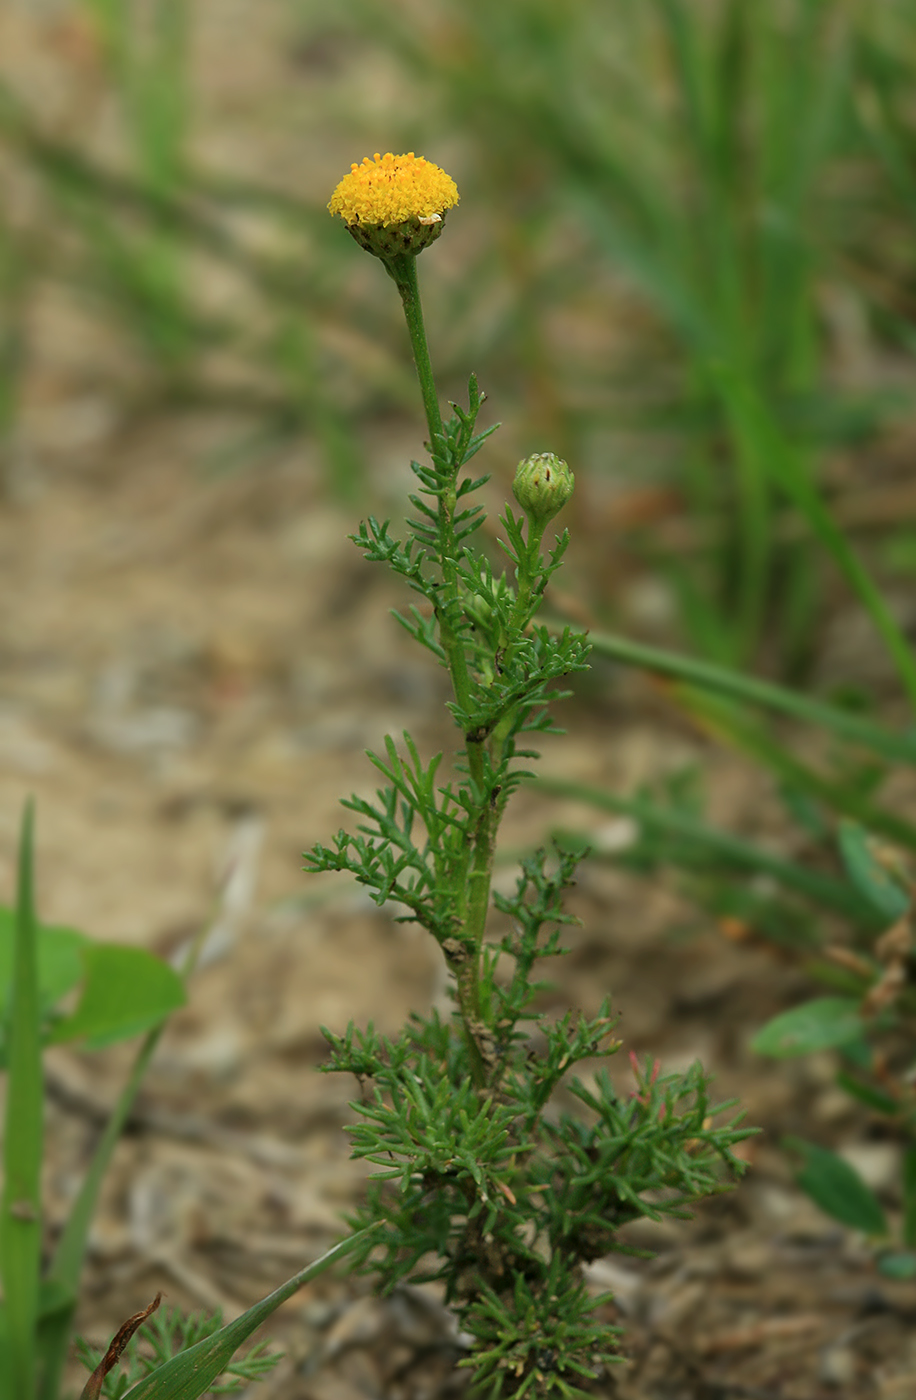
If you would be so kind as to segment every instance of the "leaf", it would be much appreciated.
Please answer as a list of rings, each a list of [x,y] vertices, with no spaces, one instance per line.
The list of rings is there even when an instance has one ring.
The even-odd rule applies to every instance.
[[[4,1370],[0,1377],[1,1392],[18,1398],[35,1395],[35,1331],[37,1319],[41,1241],[41,1202],[40,1185],[43,1138],[42,1123],[43,1099],[37,959],[37,927],[34,908],[33,846],[33,810],[30,802],[25,809],[20,832],[11,1011],[9,1019],[9,1071],[2,1160],[4,1180],[0,1208],[0,1274],[5,1300],[5,1347]]]
[[[750,1043],[755,1052],[777,1058],[789,1058],[843,1045],[861,1038],[862,1023],[858,1000],[842,997],[824,997],[811,1000],[776,1016],[759,1031]]]
[[[143,1310],[131,1316],[119,1329],[113,1338],[104,1356],[90,1376],[80,1396],[80,1400],[99,1400],[106,1376],[116,1367],[131,1338],[141,1325],[145,1323],[152,1313],[156,1311],[161,1303],[162,1293],[158,1292],[152,1302]]]
[[[870,721],[847,709],[813,700],[797,691],[760,680],[751,675],[678,653],[644,645],[616,635],[590,631],[589,639],[595,652],[620,663],[688,682],[705,691],[722,694],[764,709],[787,714],[812,725],[816,731],[834,733],[893,762],[913,763],[916,759],[916,731],[898,732]]]
[[[55,1026],[50,1039],[54,1043],[85,1037],[92,1048],[99,1048],[118,1040],[129,1038],[154,1026],[186,1001],[183,980],[171,967],[144,949],[87,941],[82,950],[86,981],[75,1013]]]
[[[805,1159],[804,1166],[796,1176],[796,1182],[825,1213],[847,1226],[872,1236],[878,1236],[887,1234],[887,1225],[883,1210],[875,1195],[852,1166],[836,1153],[796,1138],[789,1138],[784,1145],[800,1153]]]
[[[840,850],[847,873],[858,891],[891,924],[905,916],[910,907],[910,899],[907,893],[875,857],[870,837],[863,827],[852,821],[845,820],[840,823],[838,835]]]
[[[79,1280],[91,1223],[101,1187],[113,1154],[165,1024],[161,1020],[147,1032],[137,1052],[132,1070],[96,1146],[57,1243],[43,1288],[41,1321],[39,1340],[44,1366],[38,1400],[59,1400],[61,1380],[67,1351]]]
[[[836,1083],[848,1094],[874,1111],[890,1117],[896,1117],[901,1112],[901,1104],[890,1095],[872,1086],[845,1072],[839,1072]]]
[[[43,1278],[39,1286],[39,1307],[38,1311],[39,1321],[43,1322],[61,1313],[71,1309],[75,1301],[75,1293],[58,1280]]]
[[[214,1381],[223,1373],[237,1350],[257,1328],[284,1302],[338,1259],[360,1244],[384,1222],[378,1221],[343,1240],[233,1321],[176,1356],[131,1388],[124,1400],[196,1400],[211,1389]]]
[[[87,936],[70,928],[37,924],[38,980],[39,996],[43,1008],[51,1007],[80,980],[83,969],[79,951],[88,941]],[[0,1007],[8,1004],[11,991],[14,938],[14,912],[8,908],[0,907]]]
[[[904,1213],[903,1226],[903,1243],[909,1247],[916,1247],[916,1148],[910,1147],[904,1152],[902,1172],[902,1188]]]
[[[886,1277],[899,1280],[910,1280],[916,1278],[916,1254],[908,1252],[893,1252],[880,1255],[876,1261],[879,1272]]]

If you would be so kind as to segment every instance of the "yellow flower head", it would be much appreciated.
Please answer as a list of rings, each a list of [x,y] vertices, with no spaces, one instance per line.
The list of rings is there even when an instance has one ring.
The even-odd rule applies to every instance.
[[[439,167],[413,153],[395,156],[390,152],[351,166],[351,172],[340,181],[328,205],[331,215],[339,214],[356,241],[368,251],[382,257],[418,253],[438,237],[442,230],[445,213],[458,202],[459,196],[455,182]]]

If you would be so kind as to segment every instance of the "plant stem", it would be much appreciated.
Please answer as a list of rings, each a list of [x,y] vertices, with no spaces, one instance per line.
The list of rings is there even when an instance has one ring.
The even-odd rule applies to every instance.
[[[429,446],[443,482],[438,499],[439,555],[442,574],[442,604],[436,610],[441,643],[444,649],[456,700],[464,710],[470,709],[471,683],[463,639],[453,623],[461,609],[458,567],[461,551],[453,529],[457,501],[457,478],[462,462],[450,459],[434,379],[418,286],[415,255],[403,255],[384,260],[401,297],[430,434]],[[491,799],[483,744],[474,736],[465,735],[468,770],[478,801],[478,815],[463,870],[453,872],[453,879],[460,880],[464,953],[455,969],[458,1002],[464,1026],[475,1084],[482,1088],[486,1083],[486,1064],[478,1037],[483,1028],[480,997],[480,960],[488,911],[498,811]]]
[[[526,549],[520,556],[517,572],[517,593],[509,624],[509,639],[501,659],[502,669],[506,669],[514,651],[518,639],[531,620],[531,597],[534,585],[540,571],[540,549],[547,522],[539,523],[529,516]],[[511,731],[513,720],[513,711],[509,710],[494,728],[491,743],[491,751],[494,763],[498,765],[502,758],[506,741]],[[504,802],[500,807],[500,813],[504,806]]]
[[[437,450],[436,438],[444,438],[444,429],[438,402],[426,335],[417,279],[416,255],[399,255],[385,260],[386,269],[395,282],[402,300],[431,439],[432,450]]]
[[[526,552],[519,561],[518,578],[518,590],[510,624],[512,634],[503,662],[504,668],[514,646],[516,637],[527,625],[530,613],[532,588],[539,572],[540,550],[547,522],[540,523],[529,517],[527,544]]]
[[[444,606],[438,610],[438,624],[457,701],[466,710],[470,701],[470,680],[464,648],[450,621],[458,610],[460,594],[457,569],[459,553],[454,534],[454,516],[457,503],[457,475],[461,464],[451,463],[450,479],[438,497],[440,559],[444,586]],[[385,265],[401,296],[430,434],[430,450],[441,469],[445,462],[445,433],[438,402],[426,335],[418,286],[415,256],[403,255],[386,260]],[[472,777],[479,782],[484,775],[478,752],[475,766],[473,748],[469,745],[469,761]]]

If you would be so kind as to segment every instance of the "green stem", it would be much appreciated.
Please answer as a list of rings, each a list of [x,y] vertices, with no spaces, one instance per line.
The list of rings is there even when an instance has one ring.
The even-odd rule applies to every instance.
[[[540,550],[547,521],[542,523],[529,516],[527,546],[525,553],[519,561],[517,597],[510,620],[510,640],[503,662],[503,666],[514,647],[515,640],[530,621],[531,611],[531,597],[534,584],[540,572]]]
[[[464,941],[469,949],[456,974],[458,1000],[467,1039],[475,1084],[482,1088],[486,1082],[486,1066],[478,1038],[482,1025],[480,993],[480,962],[488,909],[498,813],[489,799],[485,757],[480,741],[465,735],[469,775],[482,803],[464,870],[459,874],[464,888],[463,907]],[[451,462],[448,483],[438,496],[440,558],[443,601],[437,612],[440,639],[444,650],[456,700],[465,711],[470,708],[471,682],[463,640],[450,621],[460,609],[459,548],[454,529],[459,462]],[[430,435],[430,449],[441,470],[446,461],[446,437],[437,396],[419,292],[415,256],[403,255],[385,259],[385,267],[397,286],[403,306]]]
[[[451,482],[438,498],[441,565],[443,577],[445,608],[439,610],[438,617],[441,641],[446,654],[456,699],[463,708],[469,708],[471,688],[464,647],[448,621],[459,601],[458,551],[454,535],[454,518],[457,502],[457,464],[452,464]],[[403,306],[430,434],[430,450],[441,464],[445,437],[425,329],[416,270],[416,256],[402,255],[385,260],[385,266],[397,286]],[[475,771],[474,756],[469,745],[469,762],[472,776],[479,782],[484,775],[479,753]]]
[[[402,301],[420,386],[433,450],[437,448],[436,439],[444,437],[444,431],[426,335],[418,284],[416,266],[416,255],[400,255],[385,260],[385,267],[395,282]]]

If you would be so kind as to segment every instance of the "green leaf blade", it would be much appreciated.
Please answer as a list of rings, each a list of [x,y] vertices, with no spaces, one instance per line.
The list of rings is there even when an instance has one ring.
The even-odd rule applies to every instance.
[[[904,1244],[911,1250],[916,1246],[916,1147],[909,1147],[904,1153],[902,1172],[902,1189],[904,1213],[902,1236]]]
[[[185,1003],[186,995],[183,980],[170,966],[144,949],[88,941],[82,950],[86,977],[81,997],[75,1012],[55,1026],[51,1038],[52,1044],[85,1037],[92,1048],[100,1048],[119,1040],[130,1038],[153,1027]]]
[[[845,820],[839,824],[839,846],[847,873],[858,891],[889,924],[904,917],[910,906],[910,898],[905,890],[879,862],[865,829],[853,821]]]
[[[225,1371],[236,1351],[261,1324],[284,1302],[310,1281],[376,1231],[381,1222],[376,1222],[342,1241],[226,1326],[170,1360],[127,1392],[126,1400],[197,1400],[211,1389],[214,1381]]]
[[[40,1176],[43,1141],[43,1088],[41,1058],[37,939],[33,874],[33,806],[28,803],[21,826],[9,1034],[9,1078],[3,1152],[4,1182],[0,1208],[0,1273],[4,1291],[8,1373],[11,1397],[29,1397],[35,1394],[35,1356],[41,1240]]]
[[[804,1157],[804,1165],[796,1176],[797,1183],[821,1210],[844,1225],[873,1237],[887,1235],[887,1222],[880,1202],[855,1169],[838,1154],[800,1139],[790,1138],[785,1145],[797,1151]]]
[[[81,951],[87,940],[85,935],[71,928],[36,923],[37,945],[37,972],[39,1001],[43,1012],[52,1007],[79,982],[83,971]],[[12,998],[14,956],[16,932],[16,911],[0,906],[0,1006],[7,1006]]]
[[[861,1038],[863,1028],[857,999],[845,997],[824,997],[811,1000],[778,1015],[765,1025],[751,1041],[751,1048],[757,1053],[776,1058],[791,1058],[850,1043]]]

